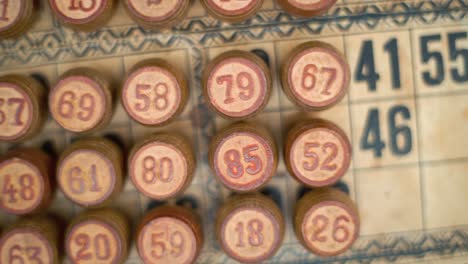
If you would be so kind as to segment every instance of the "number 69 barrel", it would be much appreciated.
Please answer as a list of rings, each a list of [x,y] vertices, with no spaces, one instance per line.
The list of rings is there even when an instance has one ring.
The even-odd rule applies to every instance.
[[[295,232],[298,239],[306,248],[315,254],[326,257],[338,255],[349,249],[353,244],[359,235],[360,225],[359,215],[356,207],[349,197],[344,193],[333,188],[325,188],[321,189],[316,189],[308,193],[298,201],[293,221]]]
[[[352,152],[350,143],[345,133],[336,125],[328,121],[319,119],[301,122],[293,127],[289,132],[286,139],[284,159],[289,173],[298,181],[310,187],[320,187],[332,185],[341,179],[347,171],[350,164]]]
[[[60,157],[57,168],[57,178],[58,184],[64,195],[74,202],[85,207],[94,207],[103,206],[109,203],[121,191],[123,183],[123,154],[117,145],[108,139],[102,138],[91,138],[78,141],[69,146]]]
[[[67,130],[76,133],[93,132],[103,128],[110,122],[113,112],[113,90],[109,80],[99,72],[93,69],[87,68],[75,68],[66,72],[60,77],[58,82],[52,89],[49,95],[49,109],[52,116],[58,124]]]

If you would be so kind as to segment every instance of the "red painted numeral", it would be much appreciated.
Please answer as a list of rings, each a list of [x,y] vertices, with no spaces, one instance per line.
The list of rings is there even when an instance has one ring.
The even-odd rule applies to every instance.
[[[153,156],[148,156],[143,159],[143,169],[144,167],[143,176],[143,181],[148,184],[155,184],[158,179],[162,182],[167,183],[172,181],[174,174],[174,167],[173,163],[171,159],[167,157],[163,157],[158,162]]]
[[[33,188],[34,184],[34,180],[32,175],[28,174],[24,174],[19,177],[18,185],[20,186],[20,190],[16,189],[11,179],[11,175],[5,175],[4,184],[3,188],[2,193],[9,196],[8,203],[14,203],[18,202],[16,195],[19,191],[19,196],[22,200],[29,201],[34,199],[35,193]]]
[[[92,11],[96,6],[97,3],[96,0],[70,0],[70,3],[69,10],[74,10],[72,11],[79,10],[86,12]],[[84,3],[84,2],[88,3],[87,5],[85,4]]]
[[[154,233],[151,236],[151,245],[152,249],[151,253],[152,257],[156,259],[160,259],[164,257],[168,254],[171,254],[174,258],[180,257],[183,253],[185,249],[185,240],[181,232],[177,231],[171,233],[168,229],[162,232]]]
[[[141,84],[137,84],[135,92],[136,92],[135,97],[140,100],[142,100],[142,103],[139,102],[135,104],[135,110],[139,112],[144,112],[149,110],[152,103],[156,110],[161,111],[166,110],[169,106],[169,101],[168,97],[169,93],[169,88],[167,84],[163,83],[158,83],[153,87],[154,99],[152,102],[151,98],[147,91],[151,91],[151,85]]]
[[[24,125],[23,121],[21,119],[22,114],[24,110],[25,104],[25,100],[21,98],[10,98],[7,100],[3,99],[5,98],[0,98],[0,125],[4,123],[5,122],[7,118],[7,114],[2,110],[1,110],[4,106],[6,100],[6,105],[11,108],[15,109],[14,120],[12,120],[11,125],[16,126],[20,126]]]
[[[344,226],[342,222],[349,223],[350,219],[344,215],[339,215],[335,220],[333,224],[332,237],[335,242],[343,243],[349,239],[350,232],[345,224]],[[330,220],[325,216],[320,214],[312,219],[313,228],[314,227],[311,239],[312,241],[325,242],[328,240],[328,237],[323,233],[328,227]]]
[[[260,220],[256,219],[253,219],[247,222],[248,243],[252,246],[255,247],[261,246],[263,244],[264,238],[262,232],[263,228],[263,224]],[[242,222],[238,222],[236,226],[235,231],[239,234],[238,239],[239,237],[238,243],[235,245],[238,247],[245,247],[244,239],[244,223]]]
[[[240,72],[235,78],[234,75],[226,75],[218,76],[216,80],[218,85],[222,85],[226,82],[226,90],[225,95],[226,97],[224,101],[225,104],[230,104],[235,102],[235,98],[233,98],[232,93],[233,88],[234,90],[234,77],[236,80],[236,84],[237,88],[242,91],[238,95],[240,99],[245,101],[251,99],[254,94],[254,82],[253,78],[249,73],[245,72]]]
[[[332,163],[336,158],[338,153],[338,149],[337,145],[331,142],[324,143],[321,147],[320,143],[312,142],[310,143],[306,143],[304,147],[304,157],[309,158],[309,161],[303,161],[303,168],[308,171],[313,171],[317,169],[320,165],[320,170],[333,171],[337,169],[337,165]],[[320,164],[320,159],[318,154],[313,150],[316,148],[321,148],[324,154],[327,154],[329,149],[330,152],[321,165]]]
[[[244,167],[240,160],[241,158],[239,151],[235,150],[236,149],[231,149],[224,154],[224,161],[228,168],[228,175],[231,177],[236,179],[242,177],[244,174]],[[243,154],[244,162],[249,163],[245,170],[248,174],[253,175],[257,174],[262,170],[263,166],[262,162],[259,156],[251,154],[259,149],[259,147],[257,144],[253,144],[247,146],[243,148]]]
[[[83,170],[79,167],[75,166],[69,170],[67,179],[67,183],[72,193],[78,195],[82,194],[86,192],[86,183],[89,182],[85,180],[85,175],[83,175]],[[101,188],[99,185],[97,177],[97,173],[96,164],[92,164],[87,175],[89,176],[91,184],[89,188],[89,192],[100,192]]]
[[[78,105],[79,109],[75,116],[82,121],[88,121],[92,118],[96,104],[95,99],[91,94],[87,93],[81,96],[78,100]],[[77,98],[75,93],[71,91],[67,91],[62,94],[59,100],[58,105],[58,113],[63,117],[69,119],[73,118],[75,115],[75,109],[74,102]]]
[[[44,263],[40,257],[42,251],[40,247],[35,247],[31,246],[27,247],[23,247],[20,245],[14,244],[9,250],[8,263],[21,263],[19,264],[27,263],[44,264]]]
[[[317,73],[323,74],[327,74],[328,78],[327,77],[325,88],[321,93],[321,94],[326,95],[330,95],[330,90],[332,85],[335,81],[336,79],[337,71],[335,68],[323,67],[319,69],[318,68],[315,64],[309,64],[304,67],[302,78],[302,82],[301,82],[303,89],[307,90],[311,90],[315,89],[317,82]]]
[[[85,234],[80,234],[75,237],[74,241],[77,245],[81,247],[77,253],[76,260],[78,262],[82,260],[84,261],[92,259],[94,254],[95,259],[102,261],[109,260],[111,257],[111,251],[109,238],[104,234],[97,234],[92,241],[89,235]],[[91,241],[93,245],[91,248]]]

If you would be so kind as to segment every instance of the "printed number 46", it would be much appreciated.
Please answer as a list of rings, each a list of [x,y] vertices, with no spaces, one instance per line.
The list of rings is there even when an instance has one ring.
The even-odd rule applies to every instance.
[[[397,119],[410,120],[411,118],[411,114],[409,110],[406,106],[398,105],[391,108],[390,109],[387,116],[390,144],[390,148],[393,154],[399,156],[403,156],[409,154],[412,149],[412,135],[411,128],[406,125],[397,125]],[[380,128],[381,128],[379,108],[371,108],[369,111],[363,134],[360,140],[361,149],[366,150],[374,150],[374,156],[380,158],[383,156],[383,150],[386,146],[385,142],[383,141]]]

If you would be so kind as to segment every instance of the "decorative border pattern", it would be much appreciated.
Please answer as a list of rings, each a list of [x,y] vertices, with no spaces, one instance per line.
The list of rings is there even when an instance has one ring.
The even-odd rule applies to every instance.
[[[329,11],[328,15],[311,19],[297,19],[279,10],[265,11],[259,13],[252,19],[242,24],[234,25],[226,25],[210,17],[194,18],[185,21],[170,34],[158,32],[147,31],[135,25],[108,27],[92,33],[81,33],[58,25],[54,30],[28,33],[19,39],[0,41],[0,66],[7,65],[33,65],[44,64],[89,58],[104,57],[114,55],[126,55],[143,51],[151,51],[168,48],[186,48],[195,45],[206,47],[240,42],[274,40],[309,35],[323,35],[342,34],[349,32],[374,30],[381,25],[391,28],[431,25],[436,22],[445,23],[460,23],[467,20],[468,3],[463,0],[434,0],[430,1],[415,0],[411,1],[386,1],[377,3],[344,5],[338,6]]]

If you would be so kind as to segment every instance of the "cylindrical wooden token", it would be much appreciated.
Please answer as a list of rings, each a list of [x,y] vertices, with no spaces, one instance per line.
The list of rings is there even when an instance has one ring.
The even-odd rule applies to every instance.
[[[226,52],[220,55],[210,62],[204,71],[203,78],[203,90],[206,102],[214,111],[223,117],[229,119],[243,119],[248,118],[258,113],[264,109],[270,98],[272,83],[271,75],[268,67],[262,59],[253,53],[235,50]]]
[[[42,128],[45,120],[47,111],[45,103],[46,99],[46,89],[37,81],[31,77],[19,75],[7,75],[0,78],[0,141],[12,141],[14,142],[29,139],[38,134]]]
[[[258,189],[265,185],[273,176],[276,171],[278,160],[277,148],[273,138],[268,131],[261,127],[246,123],[237,123],[225,129],[216,135],[210,144],[209,155],[209,159],[210,165],[218,179],[229,189],[238,192],[246,192]]]
[[[20,219],[5,231],[0,241],[0,263],[45,263],[58,264],[60,260],[60,253],[58,249],[58,245],[60,238],[60,234],[57,222],[53,218],[33,216],[31,217]]]
[[[65,1],[61,0],[49,0],[49,4],[51,9],[60,22],[67,26],[78,30],[89,31],[93,31],[103,26],[112,16],[114,4],[114,0],[69,0]]]
[[[130,241],[130,228],[128,220],[122,213],[112,209],[98,209],[84,212],[73,219],[68,228],[66,233],[65,244],[67,255],[71,263],[82,264],[115,264],[124,263],[128,256],[128,249]]]
[[[225,253],[236,260],[243,263],[260,263],[269,259],[275,254],[281,245],[283,240],[285,227],[284,219],[280,210],[276,204],[270,199],[257,193],[251,194],[243,194],[232,197],[219,209],[216,219],[216,235],[217,239]]]
[[[233,23],[242,22],[255,15],[261,7],[263,3],[263,0],[243,0],[241,1],[237,0],[233,1],[219,0],[201,0],[201,2],[207,11],[214,17],[220,20]]]
[[[322,110],[330,107],[336,104],[345,96],[348,91],[350,80],[350,70],[346,59],[337,49],[330,45],[319,41],[311,41],[303,44],[294,49],[282,67],[281,72],[282,87],[288,97],[299,106],[306,110]]]
[[[53,183],[54,164],[51,158],[45,153],[39,150],[33,149],[18,149],[10,152],[0,159],[0,208],[8,213],[20,215],[38,213],[48,207],[52,199],[55,187]]]
[[[57,181],[59,186],[62,191],[69,199],[78,204],[85,207],[91,207],[104,206],[120,193],[123,183],[123,156],[122,152],[116,144],[111,141],[104,138],[90,138],[78,141],[69,146],[60,157],[57,168]]]
[[[281,6],[286,12],[296,16],[305,17],[312,17],[320,15],[324,13],[333,6],[334,6],[337,0],[278,0],[278,2]]]
[[[164,200],[176,196],[184,191],[191,184],[196,163],[191,145],[183,138],[179,136],[166,134],[153,134],[135,145],[132,149],[128,160],[128,169],[130,177],[133,183],[138,190],[150,198],[157,200]]]
[[[326,257],[338,255],[346,251],[353,245],[359,234],[360,224],[359,215],[356,207],[349,197],[344,193],[333,188],[323,188],[314,190],[303,197],[297,202],[294,218],[294,227],[297,238],[306,248],[315,254]]]
[[[141,62],[134,66],[130,71],[123,86],[122,93],[122,102],[127,113],[136,121],[144,125],[153,126],[161,126],[168,123],[177,117],[185,108],[189,94],[187,82],[185,77],[182,72],[176,69],[171,65],[165,61],[160,59],[150,59]]]
[[[97,71],[89,68],[75,68],[64,73],[49,94],[49,109],[52,116],[58,124],[68,131],[79,133],[86,132],[94,132],[107,126],[111,119],[113,114],[113,89],[109,80]]]
[[[319,187],[332,185],[341,179],[348,170],[350,163],[352,154],[351,145],[345,133],[337,126],[331,122],[319,119],[299,123],[289,131],[286,139],[284,159],[289,172],[295,179],[304,184],[311,187]]]
[[[35,16],[35,9],[37,8],[35,5],[34,0],[4,0],[0,2],[0,39],[5,38],[10,38],[17,37],[26,32],[30,28],[33,23]]]
[[[124,0],[125,5],[128,13],[132,19],[142,26],[149,29],[162,29],[171,27],[181,22],[186,16],[189,10],[190,5],[190,1],[184,0],[148,0],[144,1],[138,0]]]
[[[174,206],[162,206],[154,209],[147,214],[142,221],[137,229],[136,243],[139,255],[145,264],[168,263],[194,263],[201,251],[204,241],[202,228],[200,220],[190,209]]]

